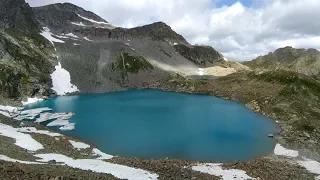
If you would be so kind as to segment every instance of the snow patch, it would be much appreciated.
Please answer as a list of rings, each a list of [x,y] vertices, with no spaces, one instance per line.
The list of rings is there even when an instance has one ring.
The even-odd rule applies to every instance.
[[[48,113],[44,113],[40,114],[40,117],[36,119],[35,123],[36,122],[41,123],[49,120],[58,119],[62,119],[66,120],[71,118],[74,114],[72,113],[52,113],[46,112]]]
[[[319,175],[319,177],[318,175],[315,179],[319,178],[320,176],[320,163],[316,161],[304,158],[304,160],[302,161],[297,161],[299,165],[303,166],[304,167],[309,171],[312,173]]]
[[[62,35],[55,35],[56,37],[65,39],[69,39],[69,37]]]
[[[22,104],[25,105],[31,104],[45,100],[40,98],[35,97],[33,98],[28,98],[27,101],[21,101]]]
[[[75,148],[79,150],[84,149],[90,148],[90,145],[80,142],[72,141],[74,140],[69,140],[70,144]]]
[[[128,46],[130,46],[130,43],[124,43]]]
[[[0,109],[0,114],[7,117],[11,117],[11,116],[8,112],[2,111]]]
[[[42,163],[37,162],[23,161],[15,159],[13,159],[4,155],[0,155],[0,160],[2,160],[8,162],[15,162],[13,163],[17,162],[23,164],[44,164]]]
[[[71,23],[71,24],[79,26],[86,27],[86,25],[81,22],[80,23],[72,22]]]
[[[52,90],[53,90],[59,95],[66,95],[66,93],[70,93],[79,91],[77,87],[75,85],[71,84],[71,79],[70,74],[66,69],[62,68],[60,61],[56,67],[55,65],[55,70],[51,75],[52,83],[53,85]]]
[[[149,172],[141,169],[137,169],[121,165],[109,163],[102,160],[84,159],[73,159],[64,155],[58,154],[39,154],[34,156],[42,159],[37,161],[42,162],[47,162],[51,160],[55,160],[56,162],[63,163],[68,166],[84,170],[90,170],[97,173],[104,173],[111,174],[118,178],[122,179],[135,180],[147,180],[145,179],[156,180],[158,177],[158,175]]]
[[[75,129],[75,123],[70,123],[68,124],[63,126],[59,128],[60,130],[65,131],[69,131]]]
[[[178,43],[174,43],[174,45],[178,45]]]
[[[78,46],[81,44],[73,43],[73,45]]]
[[[274,154],[282,156],[293,157],[298,157],[299,153],[298,151],[287,149],[280,145],[281,144],[276,144],[274,151]]]
[[[87,21],[98,24],[102,24],[109,25],[109,23],[96,21],[92,19],[85,17],[84,17],[79,14],[77,14],[79,17]]]
[[[47,124],[48,127],[63,126],[70,124],[69,123],[69,121],[64,119],[58,119],[51,122],[52,123]]]
[[[78,38],[80,38],[72,33],[67,33],[69,34],[65,34],[65,35],[71,37]]]
[[[80,38],[75,35],[71,33],[70,33],[68,34],[55,35],[56,37],[64,39],[71,39],[75,41],[81,41],[78,39]]]
[[[203,74],[204,76],[204,69],[202,68],[198,68],[198,75],[202,76]]]
[[[18,128],[17,130],[18,132],[27,133],[31,133],[38,134],[47,135],[51,137],[56,137],[63,136],[62,134],[50,132],[51,131],[41,130],[37,130],[36,128],[32,127],[21,127],[23,128]]]
[[[88,41],[93,41],[89,39],[90,38],[84,37],[83,38]]]
[[[37,116],[41,113],[43,112],[53,110],[51,109],[46,107],[44,108],[40,108],[27,110],[21,111],[19,115],[13,119],[20,120],[32,120],[36,118],[36,116]]]
[[[0,109],[1,111],[5,111],[11,113],[15,113],[19,110],[18,109],[17,107],[7,106],[0,105]]]
[[[39,34],[41,35],[47,39],[48,40],[54,45],[54,42],[61,43],[65,43],[65,42],[59,39],[57,39],[52,36],[53,34],[51,33],[49,28],[47,27],[43,27],[43,31]]]
[[[38,142],[31,137],[31,135],[18,132],[18,129],[14,128],[11,126],[0,123],[0,135],[15,139],[15,145],[30,151],[36,151],[44,148],[43,145]]]
[[[224,60],[227,61],[228,61],[228,59],[224,57]]]
[[[93,155],[98,156],[100,157],[96,158],[100,160],[106,160],[114,158],[112,157],[114,156],[101,152],[99,149],[95,148],[92,150]]]
[[[18,112],[18,108],[17,107],[7,106],[0,105],[0,114],[1,114],[7,117],[12,117]]]
[[[222,176],[222,179],[225,180],[231,180],[235,179],[240,180],[251,180],[255,179],[247,175],[245,171],[241,170],[233,169],[225,169],[225,170],[221,168],[221,164],[207,163],[209,164],[203,164],[191,167],[194,171],[198,171],[204,173],[205,173],[216,176]]]

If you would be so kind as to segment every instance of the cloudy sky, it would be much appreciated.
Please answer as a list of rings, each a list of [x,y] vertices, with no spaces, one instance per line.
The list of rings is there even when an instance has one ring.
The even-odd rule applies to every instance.
[[[260,55],[263,55],[278,48],[286,46],[292,46],[296,48],[311,48],[320,49],[320,0],[26,0],[32,6],[38,6],[60,2],[69,2],[78,5],[99,15],[111,23],[118,26],[125,27],[132,27],[146,24],[158,21],[162,21],[168,24],[177,32],[185,37],[191,44],[201,44],[210,45],[224,54],[227,58],[240,61],[250,60]]]

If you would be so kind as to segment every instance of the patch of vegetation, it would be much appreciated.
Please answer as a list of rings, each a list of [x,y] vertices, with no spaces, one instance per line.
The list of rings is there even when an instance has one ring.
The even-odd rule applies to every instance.
[[[116,62],[112,63],[111,66],[112,71],[118,71],[121,73],[122,79],[125,79],[128,75],[128,73],[137,73],[141,70],[153,70],[154,68],[144,57],[140,56],[129,55],[128,53],[121,53],[121,54],[116,60]]]
[[[296,122],[295,125],[298,130],[312,132],[316,129],[315,128],[310,121],[306,120],[302,121],[303,120]]]
[[[289,87],[283,90],[282,94],[290,94],[298,92],[296,91],[304,90],[308,89],[314,92],[320,92],[320,83],[313,78],[305,75],[290,71],[282,70],[276,70],[272,71],[268,71],[258,74],[256,72],[252,72],[247,75],[251,77],[269,82],[275,82],[283,84]]]
[[[23,76],[21,72],[16,71],[14,68],[4,64],[0,64],[0,66],[3,66],[0,69],[0,93],[1,93],[7,97],[12,98],[16,98],[21,95],[20,94],[19,88],[20,86],[20,82]]]

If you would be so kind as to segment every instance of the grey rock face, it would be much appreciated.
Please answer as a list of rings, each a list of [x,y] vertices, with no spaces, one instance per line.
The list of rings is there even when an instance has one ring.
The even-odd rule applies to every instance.
[[[97,15],[89,11],[87,11],[82,8],[69,3],[57,3],[59,4],[54,4],[41,7],[36,7],[32,8],[33,11],[37,20],[39,21],[42,26],[47,26],[51,29],[53,29],[61,33],[78,26],[72,24],[72,22],[76,23],[83,22],[84,25],[89,26],[93,26],[93,23],[80,17],[80,16],[88,18],[94,20],[98,22],[102,22],[109,23]]]
[[[128,46],[125,42],[118,40],[111,40],[100,42],[94,42],[84,41],[78,42],[80,45],[75,46],[73,41],[71,40],[63,44],[56,43],[57,52],[62,65],[66,69],[70,72],[72,83],[76,85],[82,93],[99,93],[138,88],[144,87],[159,81],[165,81],[169,78],[171,73],[157,67],[155,64],[151,63],[151,68],[139,68],[132,71],[129,69],[133,62],[125,59],[123,65],[121,61],[120,67],[116,64],[124,53],[126,53],[131,56],[138,57],[136,60],[137,62],[141,56],[147,60],[156,60],[157,63],[170,64],[173,66],[184,65],[192,66],[192,63],[182,57],[173,50],[175,49],[167,43],[148,40],[132,40]],[[158,49],[162,49],[172,56],[170,58]],[[122,68],[124,64],[125,69]]]
[[[39,29],[38,23],[34,17],[33,12],[29,5],[23,0],[0,0],[0,28],[11,28],[17,30],[15,31],[24,32],[31,32],[38,31]]]
[[[172,30],[171,27],[162,22],[158,22],[143,26],[133,28],[129,29],[123,28],[116,28],[111,25],[103,24],[105,23],[109,23],[97,15],[93,13],[76,6],[68,3],[62,4],[55,4],[41,7],[37,7],[33,8],[33,10],[37,20],[40,22],[43,27],[46,26],[56,33],[71,33],[81,34],[88,37],[100,37],[112,39],[119,39],[124,40],[131,39],[145,39],[165,41],[172,43],[181,43],[188,44],[186,40],[183,37]],[[89,20],[86,20],[86,18],[99,22],[104,22],[102,23],[94,23]],[[82,23],[82,25],[78,24]]]
[[[179,45],[174,45],[174,47],[179,54],[180,54],[187,59],[202,67],[208,67],[217,65],[221,65],[226,64],[222,55],[213,48],[209,46],[189,46],[182,44],[177,44]]]
[[[93,21],[103,22],[103,24],[108,22],[98,16],[79,7],[66,3],[64,4],[57,4],[41,7],[33,8],[35,14],[37,19],[43,27],[48,27],[57,38],[63,34],[72,33],[79,37],[77,38],[63,38],[64,43],[55,43],[59,60],[64,68],[70,72],[72,83],[76,85],[82,93],[98,93],[122,90],[125,89],[140,88],[159,81],[166,81],[172,73],[158,67],[158,63],[163,65],[177,67],[181,66],[189,68],[197,69],[196,65],[176,52],[173,46],[174,43],[189,44],[181,35],[174,32],[171,27],[161,22],[130,29],[118,28],[100,27]],[[117,66],[117,62],[122,54],[128,54],[129,58],[124,62],[122,66]],[[143,68],[144,59],[150,64],[152,68]],[[131,61],[130,57],[136,58],[137,61]],[[89,41],[83,37],[88,38],[93,41]],[[175,72],[175,67],[170,69]],[[75,23],[82,24],[84,25],[75,25]],[[138,70],[134,69],[138,67]]]

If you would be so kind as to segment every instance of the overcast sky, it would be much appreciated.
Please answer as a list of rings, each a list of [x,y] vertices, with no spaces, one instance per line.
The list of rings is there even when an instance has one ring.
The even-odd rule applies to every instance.
[[[263,55],[278,48],[286,46],[292,46],[296,48],[311,48],[320,49],[320,0],[217,0],[25,0],[32,6],[38,6],[60,2],[69,2],[78,5],[99,15],[114,25],[124,27],[132,27],[146,24],[158,21],[162,21],[168,24],[178,33],[183,35],[191,44],[203,44],[212,46],[230,59],[242,61],[250,60],[260,55]]]

